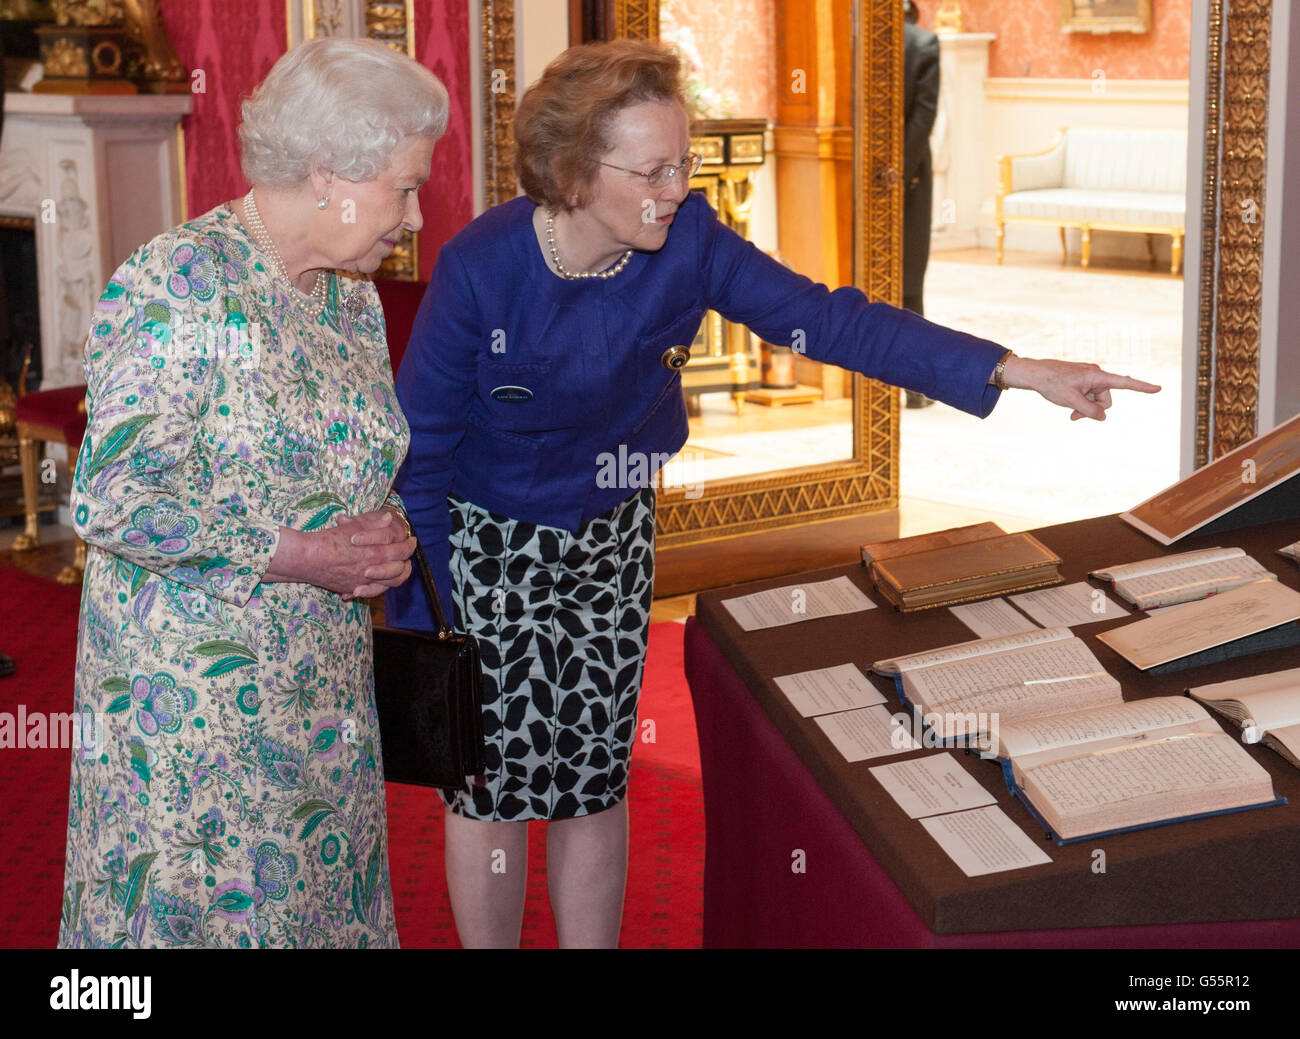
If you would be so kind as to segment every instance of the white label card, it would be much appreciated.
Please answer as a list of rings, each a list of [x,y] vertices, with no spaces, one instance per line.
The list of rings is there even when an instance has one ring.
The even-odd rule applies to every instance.
[[[993,806],[921,819],[921,824],[961,870],[970,878],[1052,862],[1050,856],[1015,824],[999,806]]]
[[[723,600],[723,604],[743,630],[750,631],[875,608],[876,604],[854,585],[846,575],[825,581],[791,585]]]
[[[1128,616],[1130,611],[1111,598],[1102,589],[1093,587],[1086,582],[1077,582],[1070,585],[1041,589],[1009,597],[1011,602],[1046,627],[1070,627]]]
[[[837,666],[806,671],[774,678],[774,682],[804,718],[886,703],[885,697],[853,663],[847,663]]]
[[[914,819],[995,804],[997,799],[977,782],[952,751],[902,762],[873,767],[869,770],[909,817]]]
[[[981,638],[989,638],[1010,635],[1040,627],[1002,597],[949,607],[952,614]]]
[[[894,722],[890,711],[885,706],[875,706],[821,716],[813,719],[848,763],[879,757],[900,754],[920,747],[909,731]]]

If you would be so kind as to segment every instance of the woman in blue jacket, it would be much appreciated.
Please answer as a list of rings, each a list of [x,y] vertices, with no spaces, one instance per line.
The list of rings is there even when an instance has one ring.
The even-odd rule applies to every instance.
[[[614,946],[618,939],[626,874],[627,838],[626,789],[652,597],[655,468],[684,445],[689,430],[673,348],[689,343],[709,308],[778,345],[801,339],[808,356],[931,396],[983,418],[1007,386],[1031,388],[1080,417],[1103,418],[1113,387],[1153,391],[1158,388],[1087,365],[1019,358],[991,342],[937,326],[846,287],[832,291],[789,270],[722,225],[688,182],[700,159],[691,153],[677,57],[657,44],[622,41],[573,48],[557,58],[523,97],[515,121],[522,195],[481,215],[442,248],[395,385],[413,437],[398,487],[416,533],[428,551],[440,595],[479,642],[483,658],[486,773],[450,798],[446,829],[448,887],[462,944],[517,945],[526,885],[526,820],[548,819],[548,889],[562,946]],[[431,628],[430,612],[416,581],[389,595],[390,624]],[[610,456],[630,459],[622,481],[608,479]]]

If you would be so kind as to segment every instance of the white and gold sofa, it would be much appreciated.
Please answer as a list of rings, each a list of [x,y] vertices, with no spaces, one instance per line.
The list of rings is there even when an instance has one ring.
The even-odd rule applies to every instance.
[[[1036,154],[999,156],[999,188],[995,204],[998,263],[1003,261],[1005,226],[1009,221],[1059,226],[1063,255],[1066,251],[1065,228],[1080,228],[1082,235],[1082,267],[1089,267],[1092,230],[1136,231],[1147,235],[1148,253],[1153,263],[1152,234],[1168,234],[1171,238],[1171,272],[1175,274],[1181,269],[1185,220],[1187,135],[1184,131],[1064,128],[1050,148]]]

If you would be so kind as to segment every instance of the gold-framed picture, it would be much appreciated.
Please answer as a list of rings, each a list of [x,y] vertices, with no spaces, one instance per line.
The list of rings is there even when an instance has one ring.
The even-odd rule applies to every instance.
[[[0,0],[0,21],[45,21],[54,22],[56,15],[53,0]]]
[[[1121,32],[1144,33],[1151,31],[1151,0],[1060,0],[1060,31],[1067,33],[1100,33]]]

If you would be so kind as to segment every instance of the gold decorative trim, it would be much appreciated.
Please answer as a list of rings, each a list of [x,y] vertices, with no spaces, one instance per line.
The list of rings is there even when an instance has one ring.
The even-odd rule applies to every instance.
[[[189,222],[189,205],[185,135],[182,121],[178,120],[176,127],[177,166],[179,182],[179,196],[181,223]]]
[[[1098,14],[1093,10],[1094,4],[1080,4],[1079,0],[1060,0],[1059,29],[1061,33],[1104,34],[1114,32],[1150,33],[1152,21],[1151,0],[1136,0],[1136,12],[1123,14]]]
[[[366,0],[364,16],[366,37],[383,42],[411,58],[415,58],[414,19],[414,0]]]
[[[364,14],[365,33],[367,38],[374,39],[415,60],[415,31],[414,0],[366,0]],[[376,276],[412,281],[419,279],[419,236],[405,231],[392,253],[380,266]]]
[[[1264,205],[1272,0],[1210,0],[1198,319],[1195,451],[1194,464],[1198,468],[1255,437],[1258,411],[1263,225],[1258,216]]]
[[[687,501],[685,488],[662,488],[657,497],[657,544],[663,548],[898,507],[898,390],[854,373],[853,380],[853,459],[731,482],[706,485],[702,498]],[[894,0],[857,0],[857,24],[863,28],[854,86],[860,133],[855,149],[856,202],[855,207],[855,284],[872,298],[897,303],[901,301],[902,182],[897,172],[902,167],[902,6]]]
[[[614,36],[620,38],[655,40],[659,39],[659,0],[613,0],[613,14]]]
[[[1222,50],[1223,0],[1210,0],[1208,23],[1205,130],[1203,142],[1203,164],[1197,342],[1196,417],[1194,452],[1194,468],[1200,468],[1210,461],[1210,401],[1213,390],[1213,315],[1219,210],[1220,124],[1219,94],[1222,76]]]
[[[1228,6],[1223,58],[1222,127],[1218,277],[1216,309],[1216,343],[1213,430],[1214,457],[1219,457],[1256,436],[1259,390],[1259,356],[1262,303],[1263,220],[1266,165],[1272,0],[1233,0]]]
[[[518,194],[513,131],[514,114],[517,102],[515,76],[515,0],[480,0],[484,186],[484,205],[489,208],[509,200]]]

